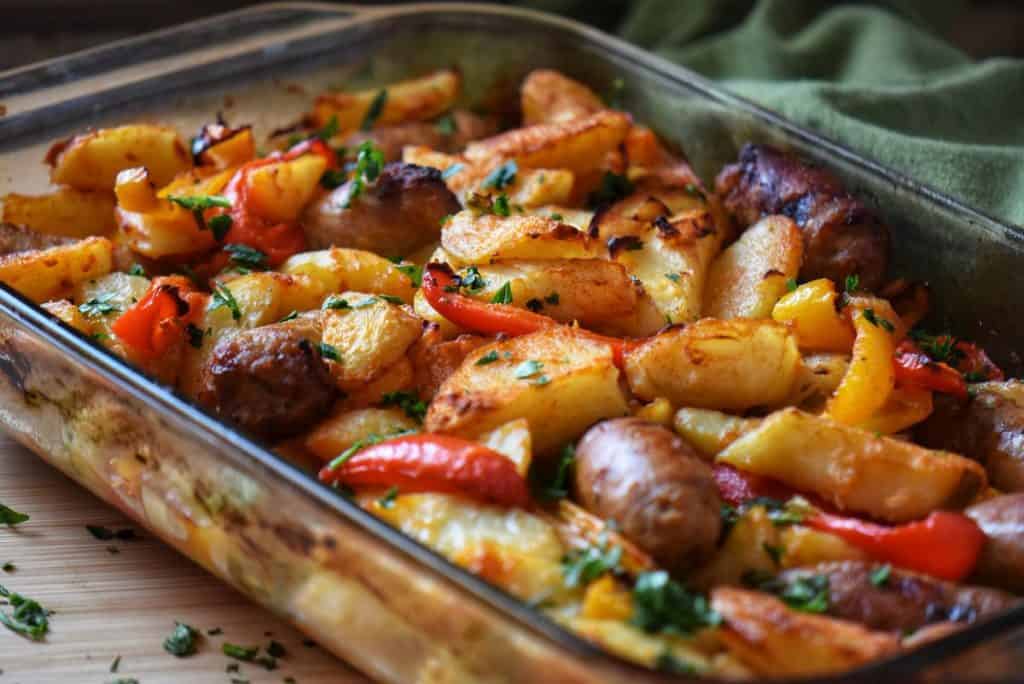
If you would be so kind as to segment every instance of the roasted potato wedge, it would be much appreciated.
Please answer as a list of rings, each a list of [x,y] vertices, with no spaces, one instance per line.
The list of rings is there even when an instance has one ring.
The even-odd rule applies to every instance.
[[[796,611],[789,608],[781,601],[764,593],[729,587],[718,587],[712,593],[712,608],[724,618],[725,624],[720,631],[720,638],[739,659],[759,674],[775,676],[804,676],[819,675],[851,669],[868,661],[896,653],[899,649],[899,639],[892,634],[871,631],[855,623]]]
[[[586,86],[555,71],[546,69],[537,69],[528,74],[521,86],[521,105],[524,125],[565,122],[586,117],[606,108],[604,104],[598,96]]]
[[[758,427],[733,442],[717,456],[717,460],[746,471],[778,480],[800,491],[816,494],[839,509],[867,514],[876,519],[897,523],[919,519],[938,509],[957,509],[971,502],[986,485],[985,469],[973,461],[949,452],[929,450],[911,443],[886,437],[794,409],[783,409],[765,418]]]
[[[369,408],[354,410],[342,408],[315,427],[303,440],[304,447],[322,461],[329,461],[359,441],[374,435],[385,435],[417,428],[417,423],[398,408]]]
[[[464,154],[467,159],[475,163],[487,163],[499,160],[514,159],[521,168],[563,168],[579,174],[585,174],[601,166],[605,157],[623,141],[631,124],[631,118],[624,113],[605,110],[598,112],[586,118],[566,122],[536,125],[514,130],[468,145]]]
[[[287,274],[307,276],[319,284],[324,293],[336,293],[348,290],[397,297],[407,304],[412,302],[414,290],[410,277],[391,261],[372,252],[354,249],[333,248],[297,254],[281,265],[280,271]]]
[[[51,182],[86,191],[110,191],[114,189],[116,177],[120,171],[135,167],[145,167],[156,186],[164,186],[178,174],[192,167],[192,157],[185,142],[174,129],[148,123],[95,130],[59,143],[50,150],[47,160],[52,165]]]
[[[100,237],[91,237],[77,242],[41,250],[14,253],[0,258],[0,281],[17,290],[22,294],[37,303],[69,297],[77,284],[103,276],[111,272],[113,268],[113,245],[110,240]]]
[[[791,220],[782,216],[771,216],[763,219],[748,229],[712,262],[708,275],[703,315],[715,318],[769,318],[776,303],[787,291],[787,282],[796,278],[802,262],[803,239],[799,230]]]
[[[674,430],[699,452],[706,457],[712,458],[737,439],[758,426],[759,419],[743,418],[713,410],[694,408],[683,408],[675,413],[672,423]]]
[[[613,362],[610,348],[571,328],[560,327],[498,342],[481,348],[468,355],[460,368],[447,379],[432,402],[425,421],[425,430],[474,437],[521,416],[528,420],[537,456],[548,455],[579,435],[590,425],[600,419],[628,414],[628,407],[618,381],[619,374]],[[492,362],[478,363],[485,355],[498,356]]]
[[[331,372],[338,386],[346,392],[358,389],[376,377],[403,357],[408,349],[421,336],[422,321],[404,308],[365,293],[345,292],[330,299],[327,305],[344,302],[344,307],[327,309],[322,312],[323,344],[332,346],[338,356],[330,364]]]
[[[442,228],[441,241],[443,249],[456,259],[466,264],[486,264],[496,260],[513,259],[567,259],[598,258],[603,250],[583,232],[572,226],[549,218],[526,215],[503,217],[488,214],[480,216],[471,210],[465,210],[453,216]]]
[[[729,411],[776,405],[789,395],[797,374],[800,358],[794,337],[784,326],[766,321],[704,319],[684,328],[674,327],[653,337],[626,353],[624,370],[631,389],[636,396],[646,400],[664,397],[678,405]]]
[[[361,127],[373,103],[385,92],[383,105],[373,123],[376,127],[431,119],[449,110],[453,106],[461,88],[461,76],[456,70],[444,69],[429,73],[420,77],[391,84],[382,89],[372,89],[354,92],[337,92],[327,93],[318,97],[309,118],[313,127],[324,127],[333,117],[337,117],[338,127],[341,132],[351,131]]]
[[[110,235],[116,228],[113,196],[107,192],[88,192],[66,187],[46,195],[30,196],[11,193],[3,198],[3,222],[24,226],[45,234],[79,238]]]
[[[248,208],[259,216],[274,222],[291,222],[298,219],[304,207],[310,202],[320,186],[320,180],[327,166],[326,160],[320,155],[306,154],[291,160],[274,162],[256,167],[246,173]]]

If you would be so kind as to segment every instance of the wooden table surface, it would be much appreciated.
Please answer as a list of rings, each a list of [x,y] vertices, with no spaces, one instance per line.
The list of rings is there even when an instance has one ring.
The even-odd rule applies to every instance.
[[[290,676],[299,684],[354,684],[368,681],[318,647],[303,644],[305,637],[291,626],[254,604],[169,547],[139,529],[140,540],[97,541],[85,528],[86,523],[117,529],[135,527],[124,516],[0,433],[0,502],[32,517],[15,528],[0,526],[0,566],[9,561],[17,567],[11,572],[0,571],[0,585],[35,599],[55,613],[50,617],[50,633],[44,643],[31,642],[0,627],[0,684],[103,684],[121,678],[135,678],[141,684],[181,683],[210,684],[281,682]],[[275,671],[242,662],[237,673],[226,672],[231,660],[220,652],[224,641],[246,646],[267,645],[272,638],[288,650]],[[179,659],[164,651],[161,645],[178,619],[204,632],[196,655]],[[109,672],[115,657],[122,656],[116,673]],[[222,635],[207,636],[207,630],[222,629]]]

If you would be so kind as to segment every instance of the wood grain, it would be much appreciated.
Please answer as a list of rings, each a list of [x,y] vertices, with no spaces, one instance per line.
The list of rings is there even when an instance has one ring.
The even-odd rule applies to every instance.
[[[31,516],[31,520],[15,528],[0,527],[0,566],[9,561],[17,566],[13,572],[0,572],[0,584],[33,598],[56,613],[49,618],[51,631],[44,643],[33,643],[0,627],[0,684],[102,684],[124,676],[138,679],[139,683],[229,684],[232,677],[258,684],[293,677],[298,684],[336,683],[354,684],[368,681],[320,648],[303,645],[304,636],[156,539],[142,533],[140,540],[98,541],[84,527],[89,523],[116,529],[135,527],[127,518],[0,433],[0,502]],[[272,637],[286,647],[287,654],[272,673],[255,664],[241,663],[238,674],[225,672],[232,661],[221,653],[222,642],[266,646]],[[202,637],[197,655],[176,659],[161,647],[178,619],[204,632],[219,627],[224,634]],[[117,674],[110,673],[110,665],[119,654],[121,659]]]

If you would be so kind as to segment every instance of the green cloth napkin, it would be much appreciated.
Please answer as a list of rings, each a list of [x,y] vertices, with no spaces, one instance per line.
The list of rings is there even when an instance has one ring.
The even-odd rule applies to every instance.
[[[522,4],[586,20],[717,81],[733,91],[990,214],[1014,223],[1024,224],[1024,61],[1007,59],[975,61],[937,36],[957,17],[964,4],[957,1],[913,0],[867,3],[831,3],[818,0],[636,0],[632,2],[601,2],[597,0],[532,0]]]

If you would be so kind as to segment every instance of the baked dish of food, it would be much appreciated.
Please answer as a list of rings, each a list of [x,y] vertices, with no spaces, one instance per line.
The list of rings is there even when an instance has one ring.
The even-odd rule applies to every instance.
[[[889,247],[901,237],[827,171],[771,146],[751,143],[708,184],[649,128],[560,72],[535,70],[523,80],[515,113],[485,114],[456,108],[462,82],[457,70],[442,70],[371,90],[323,92],[302,121],[259,138],[250,126],[218,117],[192,138],[152,121],[91,130],[55,144],[47,157],[54,188],[42,195],[7,194],[2,204],[0,279],[72,328],[295,464],[387,523],[607,651],[640,665],[672,672],[739,679],[841,672],[910,650],[1011,607],[1024,587],[1024,417],[1024,385],[1009,379],[978,345],[921,325],[929,310],[929,287],[889,274]]]

